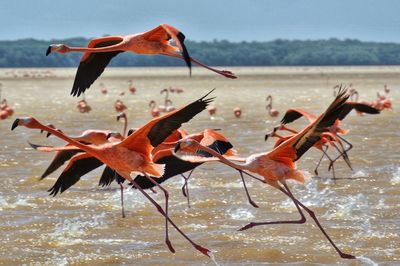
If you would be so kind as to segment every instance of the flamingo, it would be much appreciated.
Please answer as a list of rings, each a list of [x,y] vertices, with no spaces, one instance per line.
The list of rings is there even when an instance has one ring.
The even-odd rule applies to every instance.
[[[164,165],[156,164],[151,160],[151,150],[163,142],[172,132],[180,127],[182,123],[187,122],[200,112],[206,109],[207,106],[214,98],[206,98],[211,92],[194,102],[176,110],[154,119],[138,129],[131,135],[120,142],[112,143],[108,143],[99,146],[95,145],[85,145],[73,139],[54,129],[47,127],[32,117],[22,117],[15,120],[11,128],[12,130],[19,126],[42,129],[51,133],[57,137],[86,152],[88,157],[92,156],[116,171],[121,176],[133,184],[157,209],[165,218],[165,226],[166,230],[165,237],[165,242],[171,253],[175,252],[168,235],[168,222],[186,239],[190,242],[195,249],[209,257],[209,250],[195,243],[177,227],[175,223],[168,217],[168,202],[169,194],[164,188],[153,180],[150,176],[159,177],[163,175],[164,171]],[[138,185],[129,175],[133,172],[140,172],[152,181],[164,193],[165,201],[165,210]]]
[[[46,56],[54,52],[62,54],[72,52],[84,52],[79,65],[71,92],[71,95],[78,96],[91,86],[91,85],[102,73],[113,57],[122,52],[128,51],[139,54],[156,55],[156,54],[183,59],[191,72],[191,62],[231,79],[237,78],[232,72],[224,70],[221,71],[208,66],[190,57],[188,52],[184,43],[185,38],[184,34],[177,29],[167,24],[162,24],[147,32],[123,36],[110,36],[93,39],[89,42],[88,47],[70,47],[64,44],[51,44],[46,51]],[[176,46],[169,44],[173,40]]]
[[[131,94],[135,94],[136,93],[136,89],[133,85],[133,84],[132,80],[129,80],[128,83],[128,90],[129,90]]]
[[[170,112],[176,110],[176,109],[173,105],[172,100],[168,99],[166,102],[167,106],[166,104],[166,112]]]
[[[152,117],[155,117],[153,118],[160,116],[160,109],[156,106],[156,102],[153,100],[152,99],[149,103],[149,107],[151,108],[151,113]]]
[[[251,155],[244,160],[237,160],[245,163],[236,163],[211,149],[204,146],[193,139],[186,139],[178,142],[173,152],[182,159],[194,162],[200,162],[215,161],[215,158],[206,158],[199,156],[199,150],[210,154],[215,157],[220,162],[237,170],[248,171],[255,173],[264,177],[264,182],[281,191],[292,200],[302,219],[297,220],[266,222],[252,222],[238,230],[241,231],[260,225],[281,224],[301,224],[307,221],[301,209],[307,212],[336,251],[342,258],[351,259],[355,259],[355,256],[342,252],[336,245],[325,231],[312,210],[307,207],[302,203],[293,195],[286,182],[288,178],[303,183],[305,178],[301,171],[296,170],[295,162],[311,147],[321,138],[321,133],[334,123],[336,119],[340,114],[344,107],[345,102],[349,96],[345,90],[339,92],[336,98],[327,109],[312,123],[294,136],[269,152],[265,152]],[[197,156],[186,155],[197,151]]]
[[[100,83],[100,90],[103,95],[105,95],[109,92],[108,91],[105,85],[103,84],[105,83]]]
[[[279,115],[279,111],[275,109],[272,108],[272,101],[273,99],[271,95],[268,95],[266,99],[267,103],[269,100],[269,102],[266,107],[267,111],[268,109],[269,114],[271,117],[275,117]]]
[[[13,115],[14,111],[8,104],[7,100],[4,97],[1,101],[2,83],[0,83],[0,101],[1,99],[0,106],[0,120],[3,120]]]
[[[215,105],[210,105],[207,107],[207,111],[208,109],[209,114],[211,117],[215,115],[217,111],[217,109]]]
[[[177,88],[175,88],[169,87],[169,91],[172,93],[178,93],[179,94],[184,92],[184,89],[182,88],[175,87]]]
[[[233,112],[236,118],[240,118],[242,113],[241,108],[239,107],[235,107],[233,110]]]
[[[348,131],[341,128],[339,123],[353,110],[359,112],[371,114],[379,114],[379,110],[370,106],[366,104],[354,102],[346,102],[338,118],[330,127],[328,132],[323,133],[320,141],[316,142],[315,147],[323,152],[322,156],[318,162],[316,167],[314,171],[317,176],[318,174],[318,168],[324,156],[325,156],[330,160],[329,169],[333,169],[333,178],[336,179],[334,169],[334,164],[338,159],[342,157],[351,170],[352,169],[347,153],[352,149],[353,145],[348,141],[339,135],[340,134],[344,135],[348,133]],[[292,122],[303,116],[310,122],[308,123],[313,123],[317,117],[309,113],[302,109],[298,108],[292,108],[288,109],[281,121],[282,125],[274,130],[275,132],[277,129],[286,130],[296,134],[297,132],[289,129],[284,125]],[[332,146],[340,153],[335,159],[331,159],[326,152],[328,148],[327,144],[328,145]],[[347,149],[344,148],[342,141],[348,145]],[[341,146],[342,150],[338,149],[340,148],[335,145],[336,142]]]
[[[114,109],[115,107],[116,112],[120,113],[127,109],[127,106],[119,99],[117,99],[114,104]]]
[[[76,106],[79,112],[82,113],[89,113],[91,111],[91,107],[87,104],[86,100],[83,98],[82,100],[78,101],[77,106]]]

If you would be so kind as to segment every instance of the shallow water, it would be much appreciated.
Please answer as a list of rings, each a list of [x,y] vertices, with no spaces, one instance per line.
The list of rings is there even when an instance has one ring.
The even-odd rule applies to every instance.
[[[265,133],[281,119],[267,116],[265,99],[268,94],[274,95],[274,107],[282,113],[290,107],[301,107],[315,114],[324,110],[333,98],[332,86],[339,83],[352,84],[360,92],[360,100],[373,100],[386,82],[391,89],[390,95],[395,108],[374,116],[350,114],[343,122],[343,127],[350,130],[346,138],[355,146],[349,153],[354,171],[349,170],[342,160],[336,166],[336,175],[344,179],[333,182],[325,160],[320,169],[321,178],[313,177],[304,185],[291,184],[292,192],[306,205],[313,209],[323,225],[339,247],[357,257],[356,261],[341,260],[310,218],[304,225],[281,225],[261,226],[241,232],[236,230],[250,221],[267,221],[299,218],[295,207],[281,192],[251,179],[247,181],[252,197],[261,206],[257,210],[248,204],[238,173],[218,163],[205,164],[196,169],[190,183],[191,209],[180,191],[182,180],[177,176],[164,185],[170,192],[170,216],[196,242],[210,249],[218,265],[315,264],[375,265],[380,264],[393,265],[400,260],[400,214],[399,210],[400,190],[400,140],[398,103],[400,99],[400,67],[340,67],[318,68],[300,67],[296,68],[233,68],[239,79],[229,80],[195,68],[192,77],[188,77],[188,70],[181,68],[143,68],[109,69],[89,90],[85,98],[93,109],[89,114],[80,114],[75,108],[77,99],[69,96],[75,69],[0,69],[0,82],[4,85],[2,94],[15,109],[16,114],[10,119],[0,121],[0,214],[0,265],[11,265],[161,265],[215,265],[213,261],[198,252],[171,227],[170,235],[177,254],[170,253],[164,243],[164,219],[146,199],[134,190],[127,190],[125,198],[127,217],[121,219],[119,189],[116,184],[104,189],[97,186],[101,168],[87,175],[76,185],[64,193],[53,198],[45,191],[53,185],[61,169],[39,183],[38,178],[48,165],[53,155],[32,150],[26,141],[50,145],[63,145],[53,137],[47,139],[37,131],[21,127],[10,132],[11,124],[16,116],[32,115],[45,123],[52,123],[70,135],[77,135],[85,129],[122,129],[122,124],[115,121],[114,101],[120,97],[128,107],[129,127],[138,127],[150,119],[147,103],[152,99],[162,103],[161,89],[172,86],[185,88],[185,92],[178,95],[170,94],[175,106],[181,106],[199,98],[213,88],[218,88],[212,93],[216,98],[217,114],[212,120],[205,111],[183,126],[190,134],[206,128],[219,128],[242,156],[271,149],[272,143],[263,141]],[[310,150],[298,163],[298,168],[312,173],[321,152]],[[126,91],[130,78],[138,89],[135,95],[118,96],[119,92]],[[239,105],[243,112],[242,118],[235,119],[232,109]],[[100,93],[99,82],[107,86],[109,93],[105,96]],[[307,123],[300,119],[293,127],[299,129]],[[162,193],[150,194],[163,204]]]

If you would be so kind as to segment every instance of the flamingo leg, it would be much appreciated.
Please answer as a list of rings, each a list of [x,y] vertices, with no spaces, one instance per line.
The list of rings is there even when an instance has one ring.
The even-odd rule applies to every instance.
[[[184,185],[182,187],[182,192],[183,194],[187,199],[188,208],[192,207],[190,205],[189,189],[188,185],[188,181],[192,174],[194,170],[193,168],[189,173],[187,177],[185,175],[181,174],[181,175],[184,179]]]
[[[322,155],[317,164],[315,170],[314,168],[314,173],[315,173],[317,177],[318,175],[318,168],[323,158],[325,157],[327,149],[328,149],[328,146],[325,146],[325,150],[326,151],[322,150],[323,151]]]
[[[145,176],[164,193],[165,203],[165,230],[166,228],[165,233],[166,231],[165,241],[168,247],[172,253],[175,253],[175,251],[169,239],[168,226],[168,217],[169,219],[168,211],[168,207],[169,195],[168,191],[159,184],[151,177],[145,173],[144,174]]]
[[[122,214],[122,218],[123,218],[127,217],[125,216],[124,205],[124,201],[123,192],[124,188],[121,182],[119,180],[118,183],[120,187],[120,192],[121,202]],[[118,180],[117,176],[116,178],[117,173],[115,172],[114,171],[115,179]]]
[[[177,226],[166,214],[160,205],[148,194],[132,179],[130,177],[128,180],[148,199],[157,209],[162,215],[166,217],[171,225],[191,244],[194,248],[202,253],[207,256],[210,257],[209,253],[211,251],[199,245],[194,242]]]
[[[288,221],[266,222],[254,223],[250,223],[238,230],[241,231],[260,225],[281,224],[302,224],[306,222],[306,218],[300,208],[300,207],[308,213],[320,230],[324,235],[337,252],[342,258],[351,259],[355,259],[355,256],[342,252],[335,244],[330,237],[323,228],[316,216],[314,212],[308,208],[298,200],[294,196],[284,180],[280,182],[283,184],[284,188],[280,187],[278,189],[280,190],[292,200],[301,216],[301,220]]]
[[[341,138],[338,134],[337,136],[338,138],[343,141],[348,145],[348,149],[344,148],[343,144],[340,141],[339,144],[340,144],[342,148],[342,152],[336,145],[334,145],[337,150],[341,154],[337,156],[333,161],[334,162],[340,158],[341,157],[343,157],[344,160],[350,169],[353,170],[351,164],[350,160],[347,154],[347,152],[351,150],[353,147],[353,145],[342,137]],[[334,144],[333,142],[332,144]]]
[[[253,207],[257,208],[259,207],[251,198],[246,185],[245,180],[243,176],[243,174],[241,170],[238,170],[239,173],[241,177],[243,184],[246,194],[248,201]]]

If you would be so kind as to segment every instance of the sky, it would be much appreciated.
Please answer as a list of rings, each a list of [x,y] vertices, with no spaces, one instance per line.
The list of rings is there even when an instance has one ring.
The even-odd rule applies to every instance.
[[[291,0],[175,0],[107,0],[0,0],[0,40],[13,40],[25,38],[33,38],[45,40],[74,37],[96,37],[104,35],[123,35],[147,31],[162,23],[173,25],[184,33],[188,39],[199,41],[224,40],[237,41],[268,41],[276,39],[291,39],[309,40],[335,38],[343,39],[348,38],[366,41],[387,42],[400,42],[400,0]]]

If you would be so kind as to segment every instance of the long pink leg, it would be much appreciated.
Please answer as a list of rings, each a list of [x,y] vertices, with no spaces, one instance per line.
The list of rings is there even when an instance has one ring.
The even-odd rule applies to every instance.
[[[168,226],[168,217],[169,219],[168,210],[169,192],[165,189],[159,184],[151,177],[145,173],[144,174],[146,177],[147,178],[162,191],[163,191],[165,199],[165,222],[166,234],[165,241],[168,247],[172,253],[175,253],[175,251],[169,239]]]
[[[190,208],[190,204],[189,193],[188,181],[190,178],[194,170],[193,168],[189,173],[187,177],[183,174],[180,175],[184,178],[184,185],[182,187],[182,192],[183,194],[187,199],[188,208]]]
[[[207,249],[197,244],[190,239],[166,214],[160,205],[137,184],[134,180],[130,180],[131,183],[148,199],[157,209],[163,216],[167,218],[169,222],[185,239],[189,241],[194,248],[199,251],[205,255],[209,257],[210,250]]]
[[[337,252],[342,258],[351,259],[355,259],[355,256],[342,252],[335,244],[330,237],[323,228],[316,216],[314,212],[308,208],[298,200],[294,197],[289,188],[284,181],[282,183],[284,187],[284,188],[280,187],[279,190],[280,190],[292,200],[295,205],[301,216],[301,220],[289,221],[291,220],[283,221],[270,222],[250,223],[238,230],[241,231],[260,225],[279,224],[302,224],[306,221],[305,217],[300,208],[301,207],[307,212],[314,221],[320,230],[324,235]]]
[[[251,198],[246,185],[245,180],[243,176],[242,170],[238,170],[238,171],[240,174],[243,184],[246,194],[247,198],[248,198],[248,202],[254,207],[257,208],[259,207]]]

